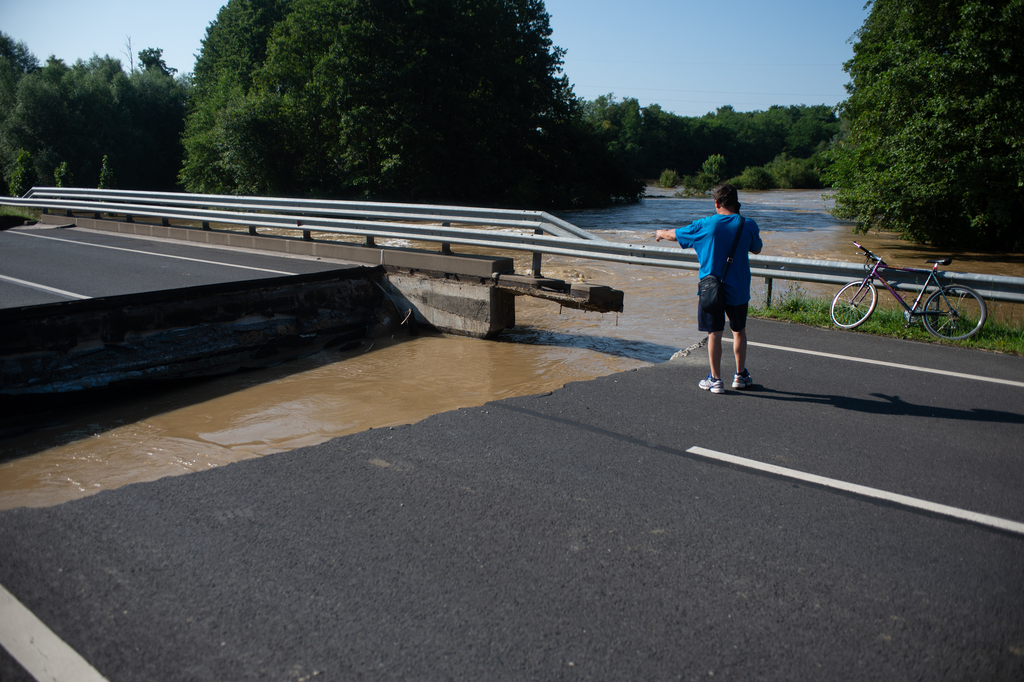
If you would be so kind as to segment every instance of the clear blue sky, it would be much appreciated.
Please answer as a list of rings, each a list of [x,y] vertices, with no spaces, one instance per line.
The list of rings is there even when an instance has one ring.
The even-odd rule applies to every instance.
[[[701,0],[546,0],[555,44],[566,50],[564,70],[578,95],[589,100],[603,94],[637,98],[642,106],[655,103],[682,116],[699,116],[728,103],[740,111],[763,110],[774,104],[835,104],[845,98],[843,63],[853,55],[850,39],[867,16],[863,0],[732,0],[726,3]],[[191,72],[205,32],[226,0],[176,0],[167,4],[132,0],[0,0],[0,31],[25,44],[42,63],[52,54],[70,63],[97,54],[120,58],[127,69],[126,38],[130,37],[134,54],[147,47],[162,48],[166,64],[182,73]]]

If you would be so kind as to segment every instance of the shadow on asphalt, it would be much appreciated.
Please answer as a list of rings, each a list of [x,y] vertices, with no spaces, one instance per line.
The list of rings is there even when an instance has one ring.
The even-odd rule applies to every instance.
[[[903,401],[900,397],[876,393],[870,394],[874,399],[825,394],[780,391],[755,385],[747,389],[736,392],[753,397],[788,402],[799,402],[822,405],[830,405],[836,408],[870,414],[961,420],[976,422],[1011,423],[1024,423],[1024,413],[984,409],[974,409],[966,410],[914,404]]]
[[[654,364],[666,362],[679,350],[679,346],[671,346],[643,341],[625,339],[608,336],[598,336],[583,334],[573,334],[549,331],[527,326],[518,326],[504,331],[495,341],[503,343],[520,343],[544,346],[554,346],[566,348],[580,348],[618,357],[623,357]]]

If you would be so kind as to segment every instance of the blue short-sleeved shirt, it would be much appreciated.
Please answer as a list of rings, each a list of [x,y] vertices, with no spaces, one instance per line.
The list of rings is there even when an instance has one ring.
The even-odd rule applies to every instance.
[[[695,248],[700,265],[698,277],[702,278],[709,274],[722,275],[732,243],[740,224],[740,216],[717,214],[695,221],[689,225],[675,230],[675,236],[681,248]],[[760,251],[763,245],[756,222],[747,218],[729,270],[724,281],[727,305],[739,305],[749,302],[751,277],[748,253]]]

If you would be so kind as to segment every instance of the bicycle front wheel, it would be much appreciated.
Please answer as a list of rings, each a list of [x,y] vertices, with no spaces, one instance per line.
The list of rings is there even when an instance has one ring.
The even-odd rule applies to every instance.
[[[877,301],[877,291],[872,282],[856,281],[848,284],[841,289],[833,299],[830,311],[832,320],[835,325],[844,329],[851,329],[860,325],[868,319],[876,307]]]
[[[965,339],[977,333],[985,323],[987,316],[986,303],[976,291],[964,285],[948,285],[931,295],[925,305],[923,314],[925,326],[929,332],[938,337],[950,340]]]

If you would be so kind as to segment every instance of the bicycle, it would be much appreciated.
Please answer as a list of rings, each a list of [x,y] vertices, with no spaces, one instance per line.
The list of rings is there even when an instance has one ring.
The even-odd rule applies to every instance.
[[[977,333],[985,323],[987,316],[986,304],[979,294],[968,286],[957,284],[943,286],[938,277],[938,266],[952,264],[952,258],[928,261],[933,264],[931,270],[889,266],[878,256],[856,242],[852,243],[866,253],[867,262],[865,266],[867,274],[864,278],[845,285],[832,300],[830,311],[832,321],[840,328],[852,329],[864,323],[872,314],[876,308],[878,296],[874,280],[879,280],[905,310],[904,316],[909,327],[917,317],[922,317],[927,331],[938,337],[949,340],[965,339]],[[903,296],[881,276],[880,271],[886,269],[917,273],[927,273],[927,278],[913,304],[908,305]],[[937,289],[927,300],[922,309],[918,308],[931,283]]]

